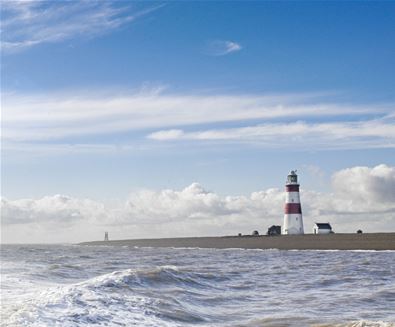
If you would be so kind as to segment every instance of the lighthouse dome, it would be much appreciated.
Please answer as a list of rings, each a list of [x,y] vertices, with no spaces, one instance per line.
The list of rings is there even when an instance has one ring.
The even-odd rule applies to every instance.
[[[297,184],[297,177],[296,170],[292,170],[288,175],[287,182],[287,184]]]

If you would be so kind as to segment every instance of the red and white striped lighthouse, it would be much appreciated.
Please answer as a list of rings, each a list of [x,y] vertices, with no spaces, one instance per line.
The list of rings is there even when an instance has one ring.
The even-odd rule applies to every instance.
[[[286,188],[286,196],[284,214],[284,223],[282,231],[282,234],[304,234],[303,221],[300,201],[299,190],[299,186],[296,171],[291,171],[287,177]]]

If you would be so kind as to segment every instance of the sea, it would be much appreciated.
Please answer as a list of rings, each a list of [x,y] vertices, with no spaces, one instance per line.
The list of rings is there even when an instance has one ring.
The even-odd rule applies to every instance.
[[[282,326],[351,327],[395,327],[395,251],[293,251],[267,250],[176,248],[142,248],[122,246],[86,246],[66,245],[1,245],[1,326],[229,326],[263,326],[278,327]]]

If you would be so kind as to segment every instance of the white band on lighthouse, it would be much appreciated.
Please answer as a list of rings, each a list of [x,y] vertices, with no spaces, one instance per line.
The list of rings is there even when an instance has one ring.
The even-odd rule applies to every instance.
[[[300,201],[299,192],[286,192],[286,198],[285,202],[288,203],[300,203]]]

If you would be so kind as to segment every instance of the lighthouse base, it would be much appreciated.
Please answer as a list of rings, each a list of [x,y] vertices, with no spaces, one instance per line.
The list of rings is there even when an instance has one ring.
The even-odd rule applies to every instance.
[[[282,228],[282,234],[287,235],[297,235],[304,234],[303,222],[301,214],[285,214],[284,217],[284,224]]]

